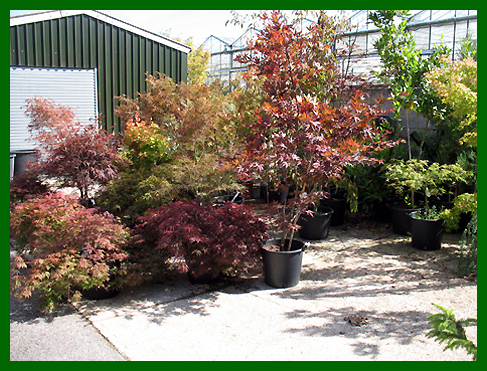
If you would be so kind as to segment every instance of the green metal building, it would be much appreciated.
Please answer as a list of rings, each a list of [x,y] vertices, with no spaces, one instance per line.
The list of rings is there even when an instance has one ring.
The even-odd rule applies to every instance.
[[[190,50],[187,46],[167,38],[144,30],[96,11],[69,11],[52,11],[10,18],[10,67],[21,67],[68,69],[93,69],[96,73],[96,82],[97,108],[105,128],[120,132],[120,122],[113,112],[116,103],[114,97],[125,94],[133,98],[137,92],[144,92],[146,88],[146,72],[153,75],[159,72],[168,76],[177,82],[187,80],[187,55]]]

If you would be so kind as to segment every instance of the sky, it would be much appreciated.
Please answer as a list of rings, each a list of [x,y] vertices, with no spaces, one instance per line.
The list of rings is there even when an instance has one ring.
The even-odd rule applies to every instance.
[[[154,33],[167,35],[172,38],[179,38],[183,41],[193,36],[194,46],[198,47],[211,35],[232,40],[236,39],[243,34],[245,30],[238,26],[230,24],[225,26],[226,22],[233,18],[230,10],[98,10],[101,12],[113,17]],[[41,10],[10,10],[10,16],[39,12]],[[253,11],[247,10],[237,12],[242,15],[254,13]]]

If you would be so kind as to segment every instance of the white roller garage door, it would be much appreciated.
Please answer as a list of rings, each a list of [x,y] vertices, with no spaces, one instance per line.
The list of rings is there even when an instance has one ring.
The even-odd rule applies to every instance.
[[[27,139],[31,137],[28,129],[29,119],[25,114],[26,99],[37,97],[48,98],[59,104],[73,108],[78,121],[85,123],[97,116],[98,109],[97,104],[97,85],[95,69],[63,69],[16,67],[10,67],[10,153],[16,153],[34,150],[35,144]]]

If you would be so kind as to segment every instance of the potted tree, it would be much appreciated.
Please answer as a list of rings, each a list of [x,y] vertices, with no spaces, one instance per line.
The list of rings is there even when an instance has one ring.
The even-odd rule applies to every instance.
[[[196,283],[208,283],[219,278],[222,274],[235,275],[253,266],[260,259],[259,252],[265,238],[268,227],[262,219],[254,215],[249,206],[228,202],[220,207],[192,200],[184,202],[179,201],[161,207],[140,218],[133,231],[134,238],[142,242],[146,245],[151,245],[154,253],[169,257],[180,272],[187,272],[191,282]]]
[[[420,193],[423,197],[424,210],[416,210],[411,212],[410,228],[412,237],[412,242],[413,246],[423,249],[431,250],[440,248],[443,230],[444,220],[440,219],[438,212],[435,208],[430,208],[427,201],[428,197],[441,195],[446,191],[442,184],[456,182],[465,182],[470,174],[457,164],[441,165],[437,163],[430,163],[425,160],[412,159],[407,161],[395,161],[387,166],[386,172],[388,181],[395,187],[397,192],[401,194],[407,189],[411,195],[411,204],[413,208],[416,204],[415,194]]]
[[[383,113],[378,103],[372,104],[365,103],[366,96],[352,80],[338,67],[337,60],[344,51],[333,47],[337,40],[345,42],[341,37],[344,24],[340,24],[324,14],[320,14],[320,21],[307,30],[299,30],[295,22],[290,22],[279,10],[269,13],[264,12],[259,15],[264,24],[256,39],[249,45],[249,53],[238,56],[237,60],[249,65],[249,72],[245,78],[252,80],[254,76],[263,77],[261,106],[254,121],[245,124],[244,149],[234,163],[243,180],[254,178],[262,179],[269,183],[279,184],[280,180],[286,179],[288,188],[294,190],[282,204],[273,204],[270,213],[277,217],[277,225],[281,232],[280,238],[274,239],[265,245],[263,253],[266,282],[273,287],[287,287],[299,283],[299,273],[292,279],[286,278],[284,273],[287,269],[294,270],[300,264],[304,243],[294,237],[300,227],[298,223],[302,215],[313,215],[310,205],[324,195],[321,185],[339,177],[346,165],[363,163],[372,164],[377,160],[367,155],[392,145],[370,122]],[[280,273],[274,275],[270,272],[275,268]],[[274,251],[268,245],[275,245]]]

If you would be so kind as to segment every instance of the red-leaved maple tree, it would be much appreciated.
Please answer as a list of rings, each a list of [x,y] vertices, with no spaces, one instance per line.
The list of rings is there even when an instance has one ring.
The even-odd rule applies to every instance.
[[[106,184],[117,176],[121,162],[115,136],[99,128],[96,123],[81,124],[75,120],[75,114],[71,108],[59,105],[51,100],[38,97],[27,101],[26,115],[32,119],[29,128],[36,143],[36,150],[37,160],[29,165],[31,170],[37,174],[43,175],[56,180],[60,187],[74,187],[79,189],[81,198],[85,199],[89,197],[89,192],[93,186]]]
[[[305,30],[300,30],[295,23],[291,22],[279,11],[259,14],[264,26],[249,46],[249,53],[239,56],[237,60],[249,65],[248,79],[253,75],[264,77],[262,107],[258,110],[254,121],[246,124],[245,150],[234,162],[242,178],[259,178],[265,181],[278,182],[284,180],[295,190],[292,198],[279,211],[279,226],[282,231],[281,250],[288,250],[298,226],[298,220],[303,212],[309,212],[308,207],[326,194],[323,190],[330,180],[337,179],[346,165],[377,163],[372,154],[391,145],[374,125],[372,120],[384,114],[379,101],[369,104],[367,94],[361,90],[356,77],[348,76],[344,69],[339,68],[339,58],[349,53],[352,47],[342,40],[343,27],[333,19],[321,13],[319,21]],[[340,41],[344,48],[338,49]]]
[[[237,274],[255,265],[260,257],[259,250],[267,236],[266,232],[268,228],[264,221],[253,213],[250,207],[229,202],[220,207],[216,207],[211,204],[205,204],[195,200],[184,202],[176,202],[162,206],[156,210],[152,210],[146,215],[139,218],[139,223],[133,230],[135,244],[145,245],[159,251],[155,258],[159,255],[171,257],[178,270],[182,272],[188,272],[196,278],[206,275],[216,278],[220,273]]]

